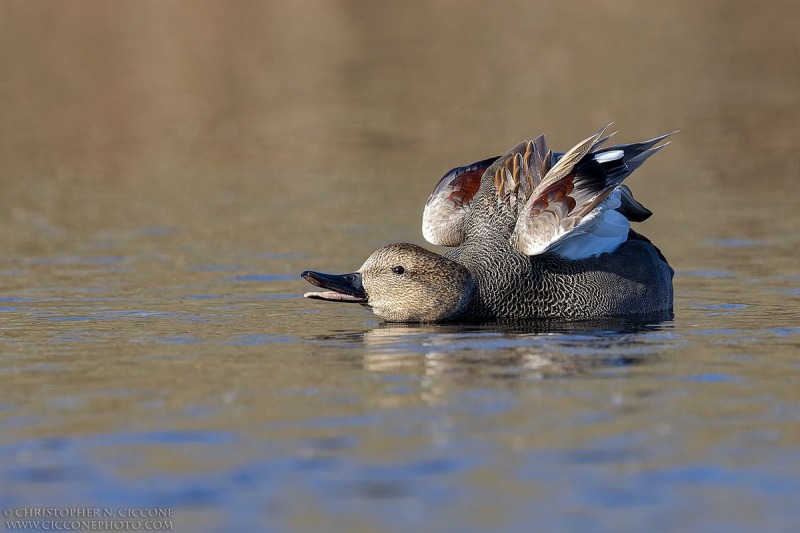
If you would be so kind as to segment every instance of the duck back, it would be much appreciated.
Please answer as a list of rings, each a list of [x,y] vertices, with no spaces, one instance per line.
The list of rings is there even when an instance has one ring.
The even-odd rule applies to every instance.
[[[578,260],[567,259],[555,253],[525,256],[512,247],[507,238],[484,235],[481,239],[471,240],[447,252],[445,256],[465,266],[471,273],[477,284],[477,293],[461,318],[473,319],[569,317],[576,318],[605,316],[642,315],[671,311],[673,303],[672,283],[673,271],[657,248],[645,238],[631,231],[628,239],[614,251]]]

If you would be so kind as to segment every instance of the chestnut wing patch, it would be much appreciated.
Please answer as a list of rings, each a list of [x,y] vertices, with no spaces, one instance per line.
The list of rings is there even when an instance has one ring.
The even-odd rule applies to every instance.
[[[440,180],[426,203],[423,215],[423,234],[426,240],[433,244],[443,246],[457,246],[464,241],[466,217],[473,199],[479,190],[483,174],[499,157],[492,157],[466,166],[454,168],[445,174]]]

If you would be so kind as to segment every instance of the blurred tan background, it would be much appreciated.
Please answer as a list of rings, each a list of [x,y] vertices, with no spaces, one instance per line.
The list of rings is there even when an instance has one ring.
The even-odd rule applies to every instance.
[[[355,1],[256,2],[252,1],[18,1],[0,2],[0,232],[5,248],[49,249],[105,231],[144,226],[177,228],[184,240],[239,243],[277,251],[317,250],[337,264],[343,247],[357,255],[386,240],[419,240],[421,207],[436,181],[449,168],[502,152],[520,140],[546,132],[552,147],[562,150],[612,120],[622,143],[681,129],[673,144],[629,181],[636,195],[657,214],[644,227],[671,254],[702,250],[698,231],[712,238],[761,237],[796,227],[795,198],[786,192],[797,184],[797,121],[800,108],[799,4],[787,0],[757,4],[735,1],[646,3],[611,0],[582,4],[519,1],[498,3],[438,1],[411,4]],[[764,205],[782,216],[763,218]]]

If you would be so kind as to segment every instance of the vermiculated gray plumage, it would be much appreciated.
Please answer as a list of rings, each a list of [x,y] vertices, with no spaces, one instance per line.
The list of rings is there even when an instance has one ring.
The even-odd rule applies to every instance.
[[[524,256],[512,248],[507,240],[488,236],[464,244],[446,252],[444,256],[466,267],[476,280],[477,293],[461,316],[452,318],[456,320],[475,320],[501,318],[543,318],[556,316],[578,318],[602,316],[643,315],[672,310],[673,303],[672,284],[673,271],[656,247],[643,237],[631,231],[631,237],[614,252],[579,260],[568,260],[554,253],[547,253],[536,256]]]

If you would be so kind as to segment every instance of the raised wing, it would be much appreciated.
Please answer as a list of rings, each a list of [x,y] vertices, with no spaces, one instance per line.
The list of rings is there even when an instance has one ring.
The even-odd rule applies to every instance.
[[[634,200],[629,190],[620,188],[620,183],[648,158],[667,144],[655,146],[670,134],[639,143],[613,146],[607,149],[600,146],[612,136],[602,137],[608,126],[578,144],[558,159],[532,191],[520,212],[511,238],[512,246],[525,255],[535,255],[551,251],[576,259],[614,250],[627,239],[629,227],[628,218],[634,220],[647,218],[650,212]]]
[[[432,244],[443,246],[457,246],[465,240],[465,225],[471,202],[480,188],[482,175],[500,156],[496,156],[465,166],[452,169],[442,177],[427,201],[423,213],[423,224],[422,229],[425,239]]]

